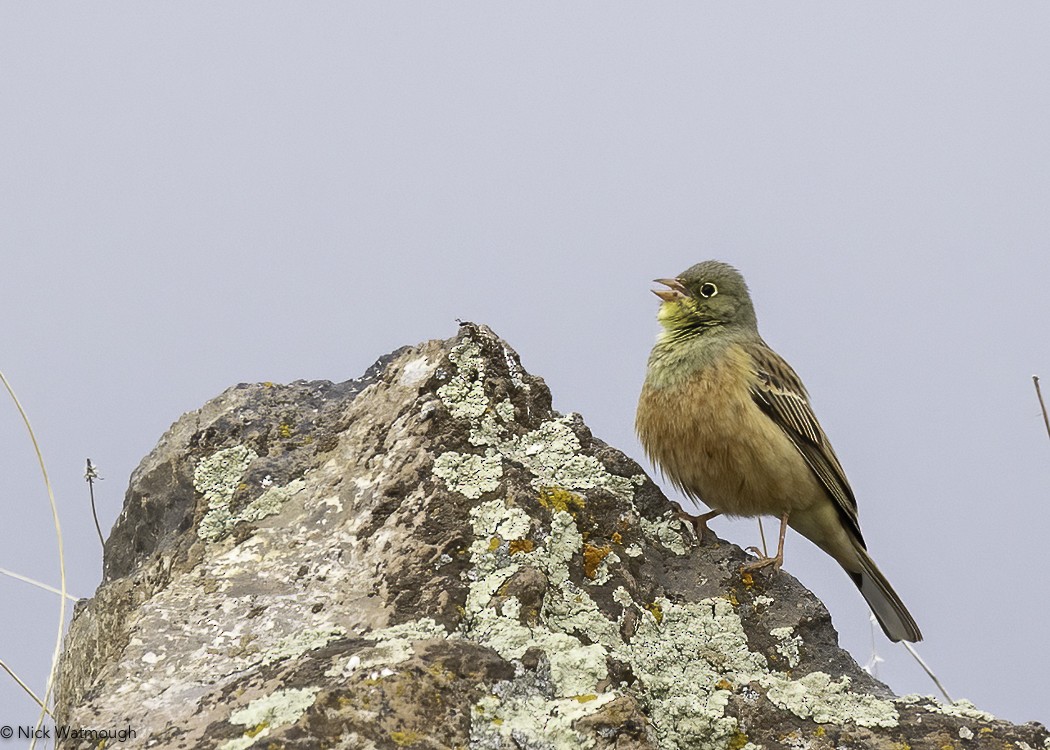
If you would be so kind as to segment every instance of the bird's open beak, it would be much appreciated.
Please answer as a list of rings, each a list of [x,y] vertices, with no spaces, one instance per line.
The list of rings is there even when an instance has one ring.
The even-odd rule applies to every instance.
[[[678,279],[657,279],[653,282],[661,284],[669,288],[664,290],[652,290],[655,295],[665,302],[669,302],[683,299],[688,296],[686,289]]]

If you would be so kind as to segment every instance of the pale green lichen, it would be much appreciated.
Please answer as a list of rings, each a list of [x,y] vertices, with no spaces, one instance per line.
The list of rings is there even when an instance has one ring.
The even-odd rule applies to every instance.
[[[252,522],[257,521],[269,516],[279,513],[285,503],[291,498],[303,490],[306,486],[306,482],[300,478],[284,486],[271,487],[245,507],[235,518],[235,522],[243,521]]]
[[[594,740],[580,735],[572,727],[574,722],[594,712],[615,697],[612,693],[586,697],[585,701],[577,698],[547,698],[540,691],[531,692],[520,689],[502,697],[494,695],[484,696],[471,710],[471,747],[478,748],[526,747],[547,750],[587,750],[594,746]]]
[[[265,666],[284,659],[295,658],[307,652],[323,647],[330,642],[346,635],[345,628],[335,625],[322,628],[307,629],[285,637],[262,654],[261,664]]]
[[[595,602],[569,579],[569,561],[582,549],[583,541],[571,514],[563,510],[553,511],[550,531],[529,550],[510,555],[509,542],[520,540],[532,533],[532,521],[521,509],[507,506],[501,498],[480,504],[470,511],[475,540],[470,549],[473,566],[466,604],[466,618],[462,637],[488,646],[508,660],[521,659],[528,649],[538,649],[546,656],[550,683],[543,689],[525,682],[501,696],[487,696],[474,707],[472,726],[473,746],[484,746],[483,737],[509,737],[512,731],[525,742],[534,742],[545,747],[587,747],[583,737],[571,729],[573,720],[593,712],[615,695],[609,691],[599,695],[597,685],[608,677],[607,659],[608,647],[619,642],[617,626],[602,615]],[[548,585],[536,624],[519,622],[520,601],[510,596],[497,607],[492,602],[502,585],[526,565],[543,571]],[[580,636],[587,635],[588,644]]]
[[[481,355],[480,344],[467,336],[449,352],[449,359],[455,367],[456,371],[449,381],[438,389],[438,395],[449,409],[450,413],[456,418],[477,419],[488,410],[489,404],[483,386],[485,360]]]
[[[640,522],[643,532],[650,541],[657,542],[675,554],[681,556],[686,555],[688,551],[683,537],[679,530],[681,526],[681,521],[669,512],[664,517],[653,521],[641,516]]]
[[[258,456],[255,452],[243,446],[236,446],[216,453],[198,463],[194,473],[194,487],[208,499],[208,509],[198,526],[198,536],[206,541],[214,541],[226,535],[240,522],[254,522],[278,513],[287,501],[306,487],[306,482],[300,478],[284,486],[270,487],[236,514],[231,511],[230,503],[249,465]]]
[[[511,401],[505,398],[504,400],[496,404],[495,409],[496,414],[503,420],[506,422],[510,422],[514,419],[515,413],[515,409]]]
[[[257,458],[257,454],[252,450],[244,446],[235,446],[220,451],[200,461],[194,469],[194,487],[208,501],[208,509],[198,526],[198,536],[207,541],[212,541],[226,534],[236,522],[230,509],[230,502],[251,462]]]
[[[750,649],[738,614],[727,600],[713,597],[695,604],[677,604],[661,598],[654,603],[661,614],[658,622],[649,610],[640,608],[640,625],[632,641],[614,652],[615,656],[630,663],[641,684],[639,696],[649,709],[662,749],[723,748],[738,732],[736,720],[723,714],[730,693],[718,685],[758,684],[765,688],[770,701],[802,718],[813,718],[817,721],[865,726],[895,726],[899,717],[892,702],[849,691],[849,679],[834,680],[820,671],[793,681],[781,673],[770,671],[764,657]]]
[[[248,728],[245,735],[227,742],[220,746],[220,750],[243,750],[269,734],[271,729],[295,723],[313,704],[320,688],[284,689],[252,701],[244,708],[233,712],[229,719],[230,723],[244,726]]]
[[[450,490],[466,493],[463,488],[473,491],[477,483],[460,479],[463,474],[471,475],[483,468],[492,476],[502,476],[502,459],[523,465],[533,475],[532,484],[535,488],[560,487],[571,490],[604,489],[624,500],[633,500],[634,487],[644,482],[644,475],[625,477],[610,474],[597,458],[580,454],[581,446],[578,438],[569,426],[570,416],[544,422],[536,429],[522,436],[506,436],[506,427],[498,424],[492,414],[485,413],[477,416],[470,433],[470,443],[481,446],[488,446],[482,467],[482,457],[452,452],[439,455],[435,463],[435,474],[444,479]]]
[[[401,640],[425,640],[449,637],[448,632],[444,626],[429,617],[418,619],[380,629],[367,633],[363,637],[370,640],[380,641]]]
[[[921,705],[924,709],[932,713],[938,713],[954,717],[970,719],[980,721],[992,721],[996,718],[993,714],[977,709],[971,701],[964,699],[957,700],[953,703],[942,703],[934,696],[911,693],[896,698],[894,702],[904,705]],[[1047,745],[1050,747],[1050,740]]]
[[[447,406],[453,417],[467,419],[479,419],[489,409],[489,402],[484,390],[483,385],[480,381],[470,380],[460,375],[456,375],[448,383],[438,388],[438,395]]]
[[[737,719],[724,715],[730,692],[715,686],[722,679],[745,683],[766,670],[764,657],[749,650],[739,617],[727,601],[715,598],[692,604],[675,604],[666,599],[656,600],[662,615],[659,623],[649,610],[640,609],[641,616],[638,628],[630,643],[621,645],[618,656],[630,663],[641,684],[640,697],[647,707],[662,748],[669,750],[704,749],[721,750],[738,731]]]
[[[416,620],[372,631],[361,637],[375,642],[374,646],[364,648],[351,655],[342,665],[332,667],[324,673],[329,677],[347,677],[357,671],[379,669],[377,676],[394,673],[390,668],[414,656],[413,642],[422,640],[445,639],[449,635],[443,626],[437,623],[430,617]]]
[[[485,502],[472,507],[469,512],[476,539],[485,544],[490,537],[499,536],[503,541],[519,540],[523,539],[530,533],[532,520],[529,515],[519,508],[513,507],[507,507],[502,499]]]
[[[800,648],[803,644],[803,640],[799,635],[795,633],[793,627],[784,627],[771,630],[770,634],[779,640],[775,647],[777,652],[783,657],[787,663],[788,667],[792,669],[798,665],[800,658]]]
[[[502,446],[504,454],[523,465],[534,475],[533,487],[561,487],[572,490],[581,490],[598,488],[606,490],[623,500],[632,500],[635,486],[642,483],[645,479],[640,475],[629,478],[610,474],[596,457],[580,455],[581,445],[579,439],[569,425],[571,421],[571,415],[542,423],[539,427],[516,440],[509,441]]]
[[[624,607],[630,607],[635,605],[635,603],[629,592],[622,586],[618,586],[613,594],[613,600],[617,603]]]
[[[603,647],[592,648],[570,634],[580,632],[592,640],[603,639],[610,644],[616,639],[616,626],[601,615],[595,602],[569,580],[568,563],[582,547],[583,542],[571,514],[559,510],[552,515],[550,534],[531,550],[511,555],[504,545],[491,543],[493,539],[508,542],[522,539],[531,532],[531,519],[521,509],[506,506],[502,498],[478,505],[470,511],[475,540],[470,549],[474,570],[466,601],[467,636],[493,648],[505,658],[519,660],[529,648],[539,648],[547,654],[558,697],[594,692],[597,683],[607,675]],[[525,625],[518,621],[514,606],[497,609],[489,605],[501,587],[526,564],[545,572],[549,587],[536,625]]]
[[[775,705],[788,710],[801,718],[810,718],[819,723],[831,723],[838,724],[851,723],[866,727],[892,727],[898,725],[899,715],[892,701],[880,699],[874,696],[849,692],[850,679],[844,676],[834,681],[825,672],[813,672],[797,680],[784,680],[766,679],[762,681],[768,686],[767,696]]]
[[[490,450],[484,456],[454,452],[446,452],[436,457],[433,469],[434,475],[444,480],[447,488],[451,491],[460,493],[470,499],[477,499],[483,494],[497,489],[503,473],[501,457]]]
[[[924,707],[931,712],[938,712],[949,716],[972,719],[982,721],[992,721],[996,719],[993,714],[977,709],[975,705],[970,701],[965,699],[961,699],[949,704],[942,703],[932,700]]]
[[[521,602],[516,596],[511,596],[506,598],[500,606],[500,614],[504,617],[514,620],[518,619],[521,613]]]
[[[502,472],[503,459],[521,464],[532,473],[534,487],[560,487],[571,490],[604,489],[625,500],[632,501],[634,488],[645,481],[644,475],[625,477],[610,474],[596,457],[581,455],[581,444],[570,425],[571,415],[544,422],[535,430],[521,436],[509,435],[506,424],[514,419],[514,406],[507,398],[493,405],[484,391],[485,361],[478,343],[468,336],[450,350],[449,359],[455,367],[455,373],[438,390],[439,397],[452,416],[469,421],[469,443],[489,448],[483,457],[451,452],[438,456],[435,463],[435,475],[444,480],[449,489],[476,500],[489,487],[493,489]]]

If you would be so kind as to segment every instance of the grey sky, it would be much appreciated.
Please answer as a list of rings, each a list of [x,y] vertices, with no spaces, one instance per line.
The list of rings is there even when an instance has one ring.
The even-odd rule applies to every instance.
[[[172,421],[238,381],[355,378],[378,356],[403,344],[454,335],[456,317],[491,324],[552,387],[557,409],[581,412],[596,435],[641,459],[631,423],[647,355],[657,330],[650,282],[712,256],[738,265],[752,287],[763,335],[802,375],[857,494],[869,548],[927,635],[919,650],[954,694],[1013,721],[1048,720],[1045,571],[1050,450],[1029,376],[1050,373],[1047,339],[1050,230],[1050,6],[1039,3],[528,3],[383,3],[4,4],[0,9],[0,321],[0,366],[19,392],[42,441],[63,515],[71,592],[90,596],[99,580],[100,556],[81,473],[86,455],[100,465],[102,525],[108,530],[120,509],[129,474]],[[29,445],[10,402],[2,400],[0,567],[57,582],[50,514]],[[55,597],[1,578],[0,656],[42,690],[53,637]],[[793,534],[785,566],[826,601],[845,645],[862,664],[869,658],[871,632],[865,605],[838,566]],[[880,676],[900,693],[934,691],[906,653],[879,636]],[[0,678],[0,725],[33,721],[32,703]],[[757,542],[755,523],[718,521],[712,527],[743,546]]]

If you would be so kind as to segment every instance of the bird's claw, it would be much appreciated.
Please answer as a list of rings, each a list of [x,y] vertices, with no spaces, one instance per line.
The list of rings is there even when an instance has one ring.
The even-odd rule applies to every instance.
[[[679,506],[676,512],[676,517],[688,525],[693,531],[697,543],[703,545],[706,536],[711,533],[707,522],[721,513],[717,511],[713,511],[695,516],[685,511]]]
[[[781,569],[783,562],[783,555],[781,553],[773,557],[766,556],[763,552],[756,547],[746,547],[746,551],[754,553],[759,559],[750,563],[741,564],[740,569],[740,573],[749,573],[767,567],[772,567],[775,575]]]

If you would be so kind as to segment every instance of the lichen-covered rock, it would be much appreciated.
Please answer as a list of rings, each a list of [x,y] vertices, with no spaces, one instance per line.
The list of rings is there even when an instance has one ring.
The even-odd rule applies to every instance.
[[[964,704],[945,706],[928,697],[897,698],[840,650],[825,608],[787,574],[740,576],[741,549],[716,539],[697,547],[663,496],[635,462],[592,436],[578,416],[554,413],[545,383],[524,371],[516,354],[486,327],[464,323],[457,338],[396,350],[357,381],[240,385],[177,421],[133,475],[125,508],[106,546],[105,580],[92,600],[78,608],[66,642],[57,700],[60,725],[106,731],[130,726],[136,736],[121,746],[188,748],[466,748],[501,750],[584,748],[687,750],[705,748],[1050,748],[1047,732],[1039,725],[1012,726]],[[61,740],[61,747],[96,747],[99,736]]]

